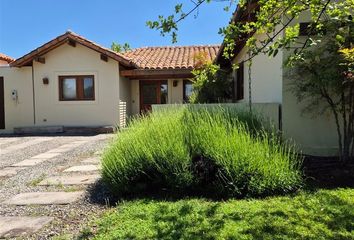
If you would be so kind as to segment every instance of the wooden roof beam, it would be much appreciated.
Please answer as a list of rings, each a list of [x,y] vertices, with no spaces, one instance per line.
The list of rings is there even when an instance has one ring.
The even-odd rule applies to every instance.
[[[185,78],[191,78],[193,77],[192,70],[190,69],[136,69],[132,70],[121,70],[120,73],[121,76],[126,77],[130,79],[164,79]]]

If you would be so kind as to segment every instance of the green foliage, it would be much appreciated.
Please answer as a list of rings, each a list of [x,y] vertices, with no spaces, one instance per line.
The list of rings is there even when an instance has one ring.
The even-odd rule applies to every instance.
[[[175,6],[174,13],[166,17],[165,18],[162,14],[158,16],[158,20],[152,21],[147,21],[146,24],[150,29],[154,29],[159,31],[162,36],[166,36],[166,33],[170,35],[173,43],[176,43],[177,41],[178,23],[186,18],[190,15],[197,11],[202,4],[211,2],[211,0],[197,0],[195,1],[191,1],[192,5],[192,9],[186,12],[184,11],[183,4],[180,4],[180,3]],[[236,0],[229,0],[230,4],[230,6],[226,6],[224,7],[224,11],[229,11],[230,7],[235,1]]]
[[[300,165],[298,156],[292,153],[292,148],[283,146],[275,135],[264,130],[258,118],[248,113],[233,110],[218,108],[209,110],[197,107],[173,108],[165,111],[155,112],[143,118],[134,120],[128,129],[119,133],[116,139],[104,154],[102,175],[104,180],[110,185],[113,192],[118,195],[126,193],[159,190],[166,188],[174,191],[189,192],[200,192],[204,194],[215,193],[215,195],[246,196],[261,196],[265,195],[291,192],[297,189],[301,183]]]
[[[194,77],[192,81],[193,81],[193,93],[190,99],[190,103],[219,103],[226,102],[232,98],[233,90],[233,82],[229,78],[229,74],[223,70],[217,65],[210,63],[200,68],[193,70]]]
[[[293,196],[270,198],[262,200],[232,200],[216,202],[200,199],[190,199],[175,201],[160,201],[147,199],[120,203],[117,208],[106,213],[104,217],[98,221],[98,232],[93,239],[229,239],[249,239],[290,240],[296,239],[319,240],[328,240],[333,239],[354,240],[354,189],[338,189],[336,190],[322,190],[315,193],[301,193],[294,197]]]
[[[119,44],[115,42],[113,42],[111,46],[111,49],[116,52],[120,53],[129,51],[130,49],[131,51],[131,48],[129,44],[128,43],[120,44]]]
[[[247,0],[241,0],[239,7],[239,12],[245,12],[247,22],[233,22],[229,25],[219,30],[219,33],[223,35],[225,39],[225,44],[224,55],[227,59],[233,57],[234,50],[241,41],[246,41],[246,44],[250,49],[253,56],[263,53],[274,56],[278,53],[279,49],[289,49],[296,46],[294,50],[295,55],[319,43],[314,40],[314,36],[318,39],[323,39],[326,32],[329,32],[325,28],[326,22],[334,20],[337,21],[347,21],[352,13],[352,8],[354,4],[353,0],[334,1],[328,0],[306,0],[302,1],[290,0],[258,0],[259,9],[254,9],[249,12],[251,1]],[[298,25],[292,26],[293,21],[307,13],[311,13],[312,23],[310,27],[308,36],[300,38]],[[261,40],[257,40],[253,37],[249,36],[255,34],[267,34],[268,38]],[[251,17],[255,14],[256,18]],[[282,35],[283,31],[287,34]]]
[[[327,21],[323,26],[327,31],[326,38],[317,46],[299,52],[289,58],[288,65],[292,67],[288,75],[292,78],[292,90],[295,94],[300,102],[306,102],[306,110],[313,113],[322,113],[328,111],[334,116],[337,127],[340,155],[344,163],[354,154],[354,97],[353,58],[354,23],[352,18]]]
[[[219,33],[224,37],[224,58],[229,59],[233,57],[235,48],[244,41],[251,51],[252,57],[261,53],[265,53],[274,56],[279,52],[279,49],[289,49],[295,43],[299,42],[298,26],[292,26],[292,22],[304,14],[311,13],[312,23],[309,34],[295,52],[299,52],[317,43],[312,38],[313,33],[316,33],[317,37],[322,38],[326,31],[323,31],[325,23],[329,20],[336,20],[341,21],[347,19],[352,15],[353,11],[354,0],[343,0],[339,1],[327,0],[240,0],[238,7],[238,11],[242,17],[239,21],[233,22],[224,27],[219,29]],[[182,4],[178,4],[175,8],[175,13],[166,17],[160,15],[158,21],[148,21],[147,25],[152,29],[160,30],[161,35],[171,34],[173,43],[177,41],[178,23],[199,9],[200,5],[213,1],[201,0],[197,0],[188,12],[183,11]],[[268,37],[258,42],[252,34],[267,34]],[[237,1],[229,0],[229,6],[223,8],[228,11]],[[257,9],[252,7],[255,2],[260,6]],[[282,34],[284,30],[288,34]]]

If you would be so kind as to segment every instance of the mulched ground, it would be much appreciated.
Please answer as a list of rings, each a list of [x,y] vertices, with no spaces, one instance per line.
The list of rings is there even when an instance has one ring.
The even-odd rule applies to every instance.
[[[309,156],[305,156],[303,166],[306,177],[306,181],[310,187],[323,188],[335,188],[342,187],[344,188],[349,187],[354,188],[354,159],[347,164],[343,164],[338,157],[325,157]]]

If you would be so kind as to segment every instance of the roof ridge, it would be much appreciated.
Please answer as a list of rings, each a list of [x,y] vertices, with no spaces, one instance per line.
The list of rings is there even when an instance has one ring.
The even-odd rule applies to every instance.
[[[162,46],[146,46],[135,48],[132,49],[123,53],[123,54],[139,50],[148,49],[171,48],[185,48],[202,47],[219,47],[222,45],[220,44],[204,44],[200,45],[178,45],[174,46],[170,45]]]
[[[58,45],[62,45],[66,41],[69,39],[76,41],[94,50],[108,55],[112,58],[128,66],[135,65],[131,58],[122,54],[123,53],[118,53],[114,51],[84,37],[68,29],[64,34],[58,36],[50,41],[43,44],[37,48],[17,59],[10,64],[12,66],[21,66],[22,64],[33,60],[31,59],[42,52],[46,53],[45,51],[52,46]]]
[[[71,35],[81,38],[83,40],[91,43],[94,44],[103,49],[111,52],[123,58],[129,58],[126,60],[132,60],[132,59],[126,56],[124,56],[124,54],[114,51],[111,49],[101,45],[80,35],[81,34],[78,34],[69,29],[70,30],[67,30],[65,34],[70,35]]]

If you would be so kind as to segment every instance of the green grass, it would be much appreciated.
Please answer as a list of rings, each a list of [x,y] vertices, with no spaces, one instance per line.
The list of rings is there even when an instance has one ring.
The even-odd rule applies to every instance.
[[[107,212],[104,217],[96,223],[98,230],[94,235],[94,239],[236,239],[240,240],[245,239],[310,239],[316,240],[339,239],[354,239],[354,189],[338,189],[336,190],[323,190],[313,193],[307,193],[303,192],[293,196],[274,197],[261,200],[232,200],[215,202],[203,199],[189,199],[173,201],[161,201],[146,199],[120,203],[116,208]]]
[[[28,183],[27,182],[27,186],[35,187],[46,178],[46,174],[41,174],[40,176],[32,180]]]
[[[128,129],[118,133],[117,137],[103,156],[103,168],[102,173],[104,181],[109,184],[113,192],[118,195],[127,193],[167,189],[177,192],[194,192],[211,193],[226,196],[248,197],[281,194],[292,192],[299,188],[301,184],[300,160],[298,156],[292,153],[292,148],[281,144],[275,134],[263,128],[260,118],[247,112],[218,108],[207,110],[194,107],[186,107],[182,109],[172,108],[165,111],[155,112],[146,117],[133,120]]]

